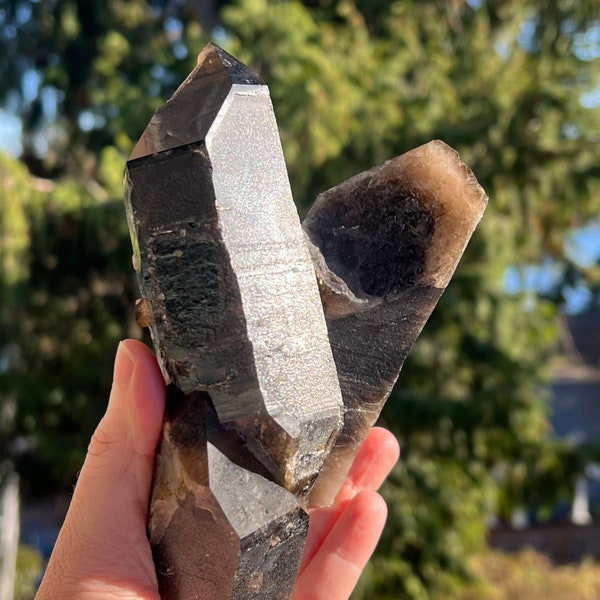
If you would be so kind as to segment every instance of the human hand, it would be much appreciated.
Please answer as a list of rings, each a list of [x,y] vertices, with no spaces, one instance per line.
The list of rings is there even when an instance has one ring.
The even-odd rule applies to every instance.
[[[160,436],[165,399],[165,384],[152,352],[140,342],[128,340],[120,344],[115,361],[113,385],[107,410],[93,436],[73,494],[73,498],[37,595],[36,600],[72,599],[77,600],[159,600],[158,587],[149,543],[146,534],[148,506],[156,448]],[[348,598],[377,542],[386,519],[386,505],[375,491],[397,460],[399,450],[395,438],[386,430],[374,428],[361,447],[345,484],[331,507],[311,510],[308,536],[293,600],[343,600]]]
[[[293,595],[291,600],[344,600],[349,597],[357,582],[380,537],[387,515],[387,507],[383,499],[376,491],[383,482],[399,458],[399,447],[396,438],[384,428],[372,428],[360,447],[344,484],[338,493],[331,507],[310,509],[309,530]]]

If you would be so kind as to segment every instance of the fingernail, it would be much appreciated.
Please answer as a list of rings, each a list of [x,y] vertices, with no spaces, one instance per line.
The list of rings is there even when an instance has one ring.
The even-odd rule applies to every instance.
[[[113,378],[114,384],[115,384],[121,387],[126,387],[128,386],[132,376],[134,367],[134,360],[132,354],[124,343],[120,341],[116,354]]]

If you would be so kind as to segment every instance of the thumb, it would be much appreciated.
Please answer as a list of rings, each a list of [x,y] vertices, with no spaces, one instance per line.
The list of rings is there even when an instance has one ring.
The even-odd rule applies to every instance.
[[[129,591],[140,597],[155,597],[156,583],[150,550],[146,535],[146,522],[155,451],[159,439],[165,400],[165,384],[153,354],[146,346],[133,340],[126,340],[119,345],[115,361],[113,384],[107,410],[92,437],[65,521],[60,533],[37,598],[65,597],[65,588],[71,590],[73,597],[98,598]]]

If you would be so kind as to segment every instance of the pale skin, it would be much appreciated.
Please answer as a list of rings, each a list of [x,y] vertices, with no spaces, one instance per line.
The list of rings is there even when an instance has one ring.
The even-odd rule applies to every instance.
[[[153,354],[145,345],[133,339],[120,343],[115,361],[114,376],[108,407],[90,442],[67,515],[36,598],[40,600],[70,599],[79,600],[159,600],[157,583],[146,531],[148,504],[155,453],[160,434],[165,398],[165,384]],[[310,514],[310,528],[292,600],[346,600],[353,589],[380,536],[387,514],[385,502],[376,491],[398,459],[399,447],[393,435],[381,428],[373,428],[359,450],[347,479],[331,508],[313,509]]]

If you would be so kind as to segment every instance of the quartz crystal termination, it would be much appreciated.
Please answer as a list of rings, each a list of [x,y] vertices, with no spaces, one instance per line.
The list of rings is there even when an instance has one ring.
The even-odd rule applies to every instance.
[[[303,548],[308,524],[308,516],[299,506],[294,495],[270,480],[268,471],[246,448],[236,433],[221,426],[206,394],[201,392],[184,395],[170,385],[163,436],[156,466],[149,530],[161,597],[170,600],[225,600],[231,598],[238,600],[284,600],[290,597]]]
[[[487,196],[472,173],[453,149],[440,141],[433,141],[361,174],[320,195],[303,222],[317,273],[328,330],[344,401],[344,426],[310,494],[309,505],[329,505],[345,478],[358,447],[377,418],[395,383],[407,355],[448,283],[487,204]]]
[[[276,481],[293,492],[301,490],[314,480],[341,424],[342,400],[312,265],[293,202],[277,128],[267,86],[253,72],[212,43],[199,56],[198,65],[169,101],[156,112],[128,161],[126,203],[142,295],[155,318],[150,331],[165,375],[184,393],[207,391],[221,423],[243,435],[248,447],[269,470]]]
[[[142,300],[138,311],[150,330],[161,367],[172,385],[156,465],[148,528],[161,596],[168,600],[285,599],[291,595],[307,530],[307,517],[294,494],[304,492],[315,478],[342,423],[342,399],[313,268],[292,198],[268,89],[254,73],[218,47],[209,44],[198,58],[198,66],[152,119],[127,163],[125,200]]]

